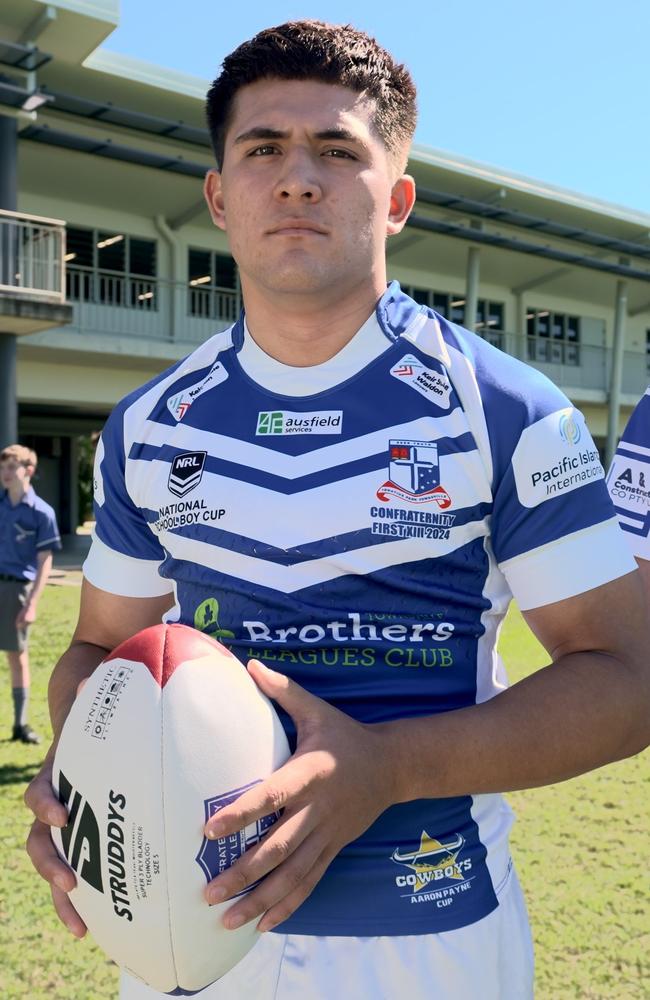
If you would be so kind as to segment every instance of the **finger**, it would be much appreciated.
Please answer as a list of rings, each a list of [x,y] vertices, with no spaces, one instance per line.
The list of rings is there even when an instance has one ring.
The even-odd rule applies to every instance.
[[[305,719],[316,713],[329,712],[333,711],[329,705],[321,699],[312,694],[285,675],[270,669],[258,660],[250,660],[247,667],[250,675],[263,693],[278,703],[294,720],[298,725]]]
[[[268,930],[287,919],[310,894],[320,880],[332,858],[331,850],[326,854],[323,850],[323,843],[315,832],[309,836],[284,865],[272,873],[255,889],[227,910],[223,918],[223,924],[228,929],[235,929],[263,915],[263,929]]]
[[[26,842],[26,850],[34,867],[40,876],[64,893],[71,891],[76,885],[76,878],[73,872],[66,864],[62,862],[51,839],[49,826],[35,819]]]
[[[24,801],[26,805],[40,821],[50,826],[63,827],[68,823],[68,813],[66,807],[57,799],[51,784],[51,770],[49,767],[44,769],[30,782],[24,794]]]
[[[66,893],[53,886],[51,890],[53,903],[56,911],[59,918],[76,938],[82,938],[86,933],[87,929],[85,924],[70,901]]]
[[[208,839],[216,839],[242,830],[246,826],[262,818],[283,811],[302,792],[312,775],[307,773],[302,765],[293,757],[267,779],[245,792],[231,804],[220,810],[205,824],[204,831]]]
[[[310,822],[309,810],[303,809],[297,814],[284,818],[266,834],[256,846],[248,850],[228,869],[212,881],[206,889],[206,898],[211,905],[223,902],[247,889],[287,860],[312,832],[315,824]]]

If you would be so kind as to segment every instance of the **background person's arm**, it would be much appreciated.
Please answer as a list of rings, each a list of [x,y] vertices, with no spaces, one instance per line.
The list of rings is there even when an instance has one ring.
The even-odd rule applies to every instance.
[[[16,626],[20,628],[35,622],[38,602],[48,580],[52,565],[53,555],[51,551],[46,550],[37,552],[37,572],[27,602],[21,609],[16,618]]]
[[[54,795],[51,782],[56,743],[75,697],[79,684],[91,674],[107,653],[139,630],[158,623],[173,603],[172,594],[151,598],[125,598],[99,589],[84,580],[82,588],[79,620],[70,646],[56,665],[50,680],[48,695],[54,738],[40,771],[27,788],[24,801],[36,816],[27,841],[27,851],[36,869],[51,885],[54,904],[60,918],[75,936],[82,936],[87,929],[66,895],[76,884],[74,873],[59,858],[50,838],[50,826],[63,827],[67,821],[67,811]]]

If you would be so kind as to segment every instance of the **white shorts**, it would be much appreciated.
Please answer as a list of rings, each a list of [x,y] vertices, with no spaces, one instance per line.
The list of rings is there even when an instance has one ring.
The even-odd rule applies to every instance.
[[[370,1000],[502,1000],[533,1000],[533,951],[525,903],[514,869],[508,884],[501,893],[499,907],[482,920],[457,930],[422,936],[348,937],[264,934],[244,959],[221,979],[196,995],[201,1000]],[[123,972],[121,981],[120,1000],[159,1000],[167,995],[154,991]]]

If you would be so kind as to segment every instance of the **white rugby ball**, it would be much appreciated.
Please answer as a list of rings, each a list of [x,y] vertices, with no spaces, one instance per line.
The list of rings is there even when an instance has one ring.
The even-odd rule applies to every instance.
[[[101,663],[82,688],[65,723],[55,756],[53,776],[54,791],[69,810],[68,826],[51,831],[57,850],[77,874],[77,885],[69,897],[99,945],[121,967],[162,993],[197,991],[221,977],[241,959],[257,940],[256,920],[234,931],[224,929],[220,918],[231,902],[209,907],[204,898],[205,885],[260,839],[278,816],[268,816],[235,835],[209,842],[202,832],[207,819],[280,766],[290,756],[286,737],[271,702],[260,692],[241,663],[222,645],[192,628],[174,623],[147,628],[123,643]]]

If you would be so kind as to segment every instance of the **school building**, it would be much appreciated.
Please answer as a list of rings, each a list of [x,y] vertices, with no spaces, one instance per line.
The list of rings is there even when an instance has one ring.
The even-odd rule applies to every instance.
[[[39,489],[57,509],[63,532],[73,532],[80,516],[76,471],[87,440],[99,431],[114,402],[235,320],[241,305],[238,275],[223,234],[212,226],[201,192],[203,175],[214,164],[202,112],[208,82],[102,49],[118,22],[118,0],[2,0],[0,16],[0,444],[16,438],[35,447],[41,456]],[[650,216],[431,148],[415,145],[408,167],[418,183],[418,201],[406,229],[388,242],[389,274],[415,297],[549,375],[583,411],[605,461],[650,377]]]

